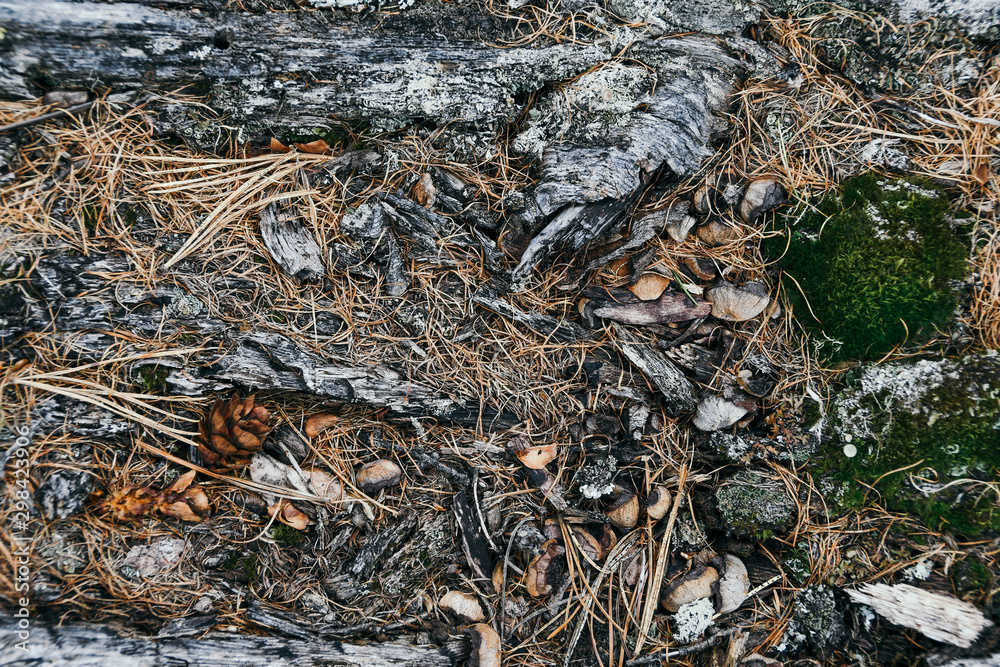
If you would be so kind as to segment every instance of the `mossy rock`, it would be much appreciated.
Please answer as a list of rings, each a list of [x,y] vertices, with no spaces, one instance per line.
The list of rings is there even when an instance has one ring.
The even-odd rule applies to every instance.
[[[934,530],[945,530],[970,537],[1000,530],[1000,502],[985,484],[997,482],[1000,471],[1000,357],[995,352],[953,360],[904,362],[866,366],[854,371],[848,388],[831,401],[827,413],[822,452],[813,459],[826,486],[839,488],[843,493],[827,495],[827,501],[845,508],[860,506],[865,501],[882,503],[888,510],[913,514]],[[848,444],[857,451],[850,459],[843,451]],[[871,492],[854,480],[876,487]]]
[[[795,518],[796,505],[788,495],[783,484],[762,471],[748,469],[736,473],[716,489],[715,495],[717,508],[722,518],[725,528],[741,535],[748,535],[760,540],[766,539],[777,533],[787,530]]]
[[[803,203],[794,210],[778,217],[775,223],[785,234],[769,239],[764,250],[771,256],[780,259],[780,268],[786,273],[785,290],[803,327],[812,334],[819,355],[828,362],[880,358],[904,342],[918,343],[927,340],[950,322],[957,305],[957,294],[952,282],[965,278],[968,245],[951,230],[946,214],[951,206],[947,195],[934,185],[914,179],[889,180],[870,173],[846,181],[841,193],[828,195],[816,203]]]

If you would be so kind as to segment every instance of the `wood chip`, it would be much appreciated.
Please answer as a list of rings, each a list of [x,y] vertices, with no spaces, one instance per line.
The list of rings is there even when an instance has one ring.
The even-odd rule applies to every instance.
[[[974,605],[950,596],[931,592],[905,584],[890,585],[882,584],[862,584],[858,589],[846,591],[853,602],[867,605],[892,623],[917,630],[932,640],[943,642],[964,648],[970,648],[981,632],[992,624]]]

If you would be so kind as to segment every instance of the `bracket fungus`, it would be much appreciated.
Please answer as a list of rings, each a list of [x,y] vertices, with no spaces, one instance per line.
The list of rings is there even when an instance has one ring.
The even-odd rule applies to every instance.
[[[438,601],[438,608],[442,611],[451,615],[460,621],[467,623],[477,623],[483,621],[485,617],[482,607],[476,596],[458,591],[449,591]]]
[[[691,570],[672,582],[661,591],[660,602],[668,612],[676,612],[684,605],[702,599],[711,597],[715,594],[713,589],[719,580],[719,573],[713,566],[697,565]]]
[[[398,465],[391,461],[383,459],[363,465],[356,474],[356,482],[359,488],[367,494],[372,495],[385,488],[398,484],[401,480],[402,472]]]

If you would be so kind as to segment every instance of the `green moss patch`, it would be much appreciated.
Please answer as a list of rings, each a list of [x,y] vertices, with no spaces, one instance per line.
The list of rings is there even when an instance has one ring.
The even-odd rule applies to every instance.
[[[862,367],[854,379],[854,386],[840,393],[831,403],[827,413],[826,443],[815,462],[828,489],[827,502],[840,509],[878,502],[890,510],[916,516],[930,528],[975,538],[985,531],[1000,531],[1000,502],[987,485],[1000,480],[1000,356],[993,354],[966,357],[956,361],[922,361]],[[844,454],[844,446],[854,447],[857,455],[849,457]]]
[[[956,307],[956,295],[950,281],[965,278],[968,246],[953,233],[945,217],[951,203],[938,187],[915,179],[891,180],[867,173],[845,183],[840,194],[830,194],[814,204],[804,204],[776,218],[777,228],[784,230],[784,236],[770,238],[764,250],[773,258],[781,257],[780,266],[787,276],[784,283],[798,320],[813,336],[819,355],[828,362],[880,358],[901,343],[924,341],[949,322]]]

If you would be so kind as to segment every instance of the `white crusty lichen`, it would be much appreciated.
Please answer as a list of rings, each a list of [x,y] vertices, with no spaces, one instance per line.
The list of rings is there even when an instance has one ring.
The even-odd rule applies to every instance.
[[[674,616],[674,629],[673,636],[680,644],[688,644],[698,639],[707,629],[713,625],[713,618],[715,611],[711,598],[703,598],[681,606]]]

